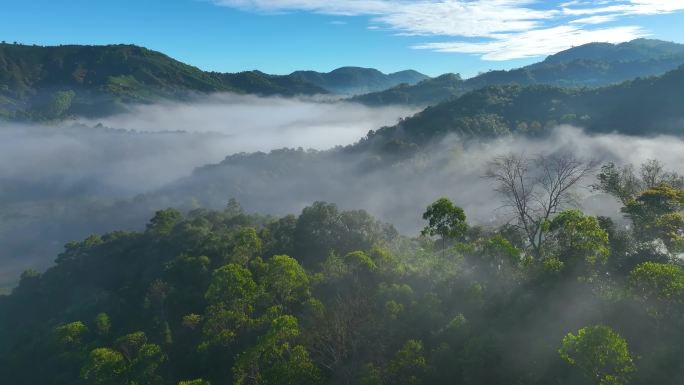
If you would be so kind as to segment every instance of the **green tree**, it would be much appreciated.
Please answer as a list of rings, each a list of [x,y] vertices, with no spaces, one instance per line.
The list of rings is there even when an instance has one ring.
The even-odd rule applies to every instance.
[[[589,267],[606,264],[610,253],[608,234],[601,226],[596,217],[587,216],[578,210],[565,210],[557,215],[548,225],[549,231],[549,238],[554,241],[558,258],[564,263],[573,267],[578,267],[583,265]]]
[[[684,208],[684,190],[664,184],[645,189],[635,198],[629,200],[621,210],[633,221],[636,236],[643,240],[650,241],[655,238],[663,241],[671,251],[675,251],[681,246],[684,239],[684,216],[681,212]]]
[[[418,385],[423,383],[423,379],[427,372],[428,368],[427,362],[424,356],[424,350],[423,343],[418,340],[408,340],[395,355],[388,368],[390,380],[386,383],[400,385]]]
[[[296,303],[301,303],[310,297],[310,285],[309,278],[302,266],[295,259],[285,255],[276,255],[268,260],[264,280],[267,292],[272,296],[277,304],[286,305]]]
[[[629,288],[632,294],[643,303],[651,314],[658,318],[670,312],[672,304],[681,303],[684,298],[684,272],[681,267],[672,264],[668,264],[651,262],[645,262],[635,267],[630,273],[629,278]]]
[[[157,211],[147,226],[147,231],[154,234],[159,235],[168,235],[176,224],[183,218],[180,212],[174,209],[169,208],[164,210]]]
[[[259,289],[249,270],[237,264],[228,264],[216,270],[213,274],[211,282],[205,296],[209,305],[205,319],[204,332],[211,342],[222,345],[226,345],[232,342],[240,330],[249,326],[252,321],[251,317],[257,300],[260,294]]]
[[[259,339],[255,346],[239,355],[233,368],[235,385],[313,385],[321,383],[321,372],[311,360],[305,347],[294,343],[300,332],[296,318],[288,315],[274,318],[267,333]]]
[[[129,385],[127,378],[128,364],[124,356],[119,352],[115,350],[107,348],[97,348],[91,352],[81,372],[81,376],[90,384],[95,385]]]
[[[581,328],[576,335],[569,333],[562,340],[559,354],[566,362],[579,368],[597,385],[623,385],[628,383],[635,369],[634,363],[626,340],[608,326],[597,325]]]
[[[332,253],[343,255],[356,250],[369,250],[374,244],[394,240],[397,236],[396,229],[390,225],[378,222],[363,210],[346,211],[340,212],[336,205],[323,202],[316,202],[311,206],[304,208],[296,223],[293,242],[295,256],[306,268],[314,268],[322,262]]]
[[[443,251],[445,248],[447,239],[460,237],[467,231],[466,217],[464,211],[459,207],[455,206],[452,201],[447,198],[441,198],[429,205],[423,215],[423,219],[428,221],[428,225],[422,230],[422,234],[432,236],[439,235],[442,240]]]
[[[58,345],[66,349],[81,345],[88,332],[88,329],[85,324],[80,321],[76,321],[56,327],[54,332]]]
[[[98,335],[103,336],[103,337],[108,335],[111,327],[111,323],[109,317],[106,313],[98,313],[95,318],[94,322],[96,331]]]
[[[231,254],[229,262],[245,265],[253,258],[259,255],[262,249],[262,243],[255,228],[251,227],[243,227],[234,235],[232,240],[233,246],[233,250]]]
[[[224,209],[224,213],[229,217],[234,217],[239,216],[244,214],[244,210],[243,209],[239,202],[234,198],[230,198]]]
[[[130,376],[132,384],[158,385],[163,383],[163,379],[158,372],[159,367],[165,362],[166,357],[159,345],[146,343],[139,349],[135,357],[131,362],[130,372]]]

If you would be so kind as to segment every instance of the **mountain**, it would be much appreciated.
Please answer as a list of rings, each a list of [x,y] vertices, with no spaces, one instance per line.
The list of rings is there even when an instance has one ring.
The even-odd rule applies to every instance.
[[[403,84],[407,84],[411,85],[430,78],[414,70],[408,70],[389,74],[385,74],[375,69],[356,67],[342,67],[328,73],[324,73],[312,71],[296,71],[290,75],[306,82],[310,83],[334,93],[345,94],[360,94],[385,90]]]
[[[269,213],[284,214],[283,207],[301,208],[301,203],[316,200],[335,201],[343,207],[374,207],[384,218],[403,227],[412,225],[403,218],[407,208],[399,203],[411,200],[412,194],[441,186],[443,192],[458,189],[457,185],[468,178],[447,173],[453,161],[449,143],[461,142],[466,149],[471,138],[479,141],[515,134],[540,138],[552,133],[559,124],[571,124],[584,129],[590,134],[615,132],[631,135],[650,136],[664,134],[684,136],[684,66],[661,77],[641,79],[599,89],[576,89],[539,85],[525,87],[514,85],[492,86],[470,92],[458,98],[427,109],[393,126],[372,131],[357,143],[324,151],[296,149],[279,149],[267,153],[233,154],[218,163],[196,168],[193,173],[137,200],[137,205],[129,211],[136,213],[150,212],[150,208],[161,203],[189,208],[199,203],[203,207],[219,207],[225,203],[226,196],[234,197],[248,207],[256,207]],[[385,205],[386,196],[393,196],[397,200]],[[451,141],[442,141],[451,134],[459,135]],[[117,215],[127,211],[117,206]]]
[[[248,93],[263,95],[287,95],[327,93],[323,89],[292,76],[274,76],[255,71],[232,73],[207,72],[173,59],[161,53],[133,45],[86,46],[80,45],[48,46],[31,46],[15,44],[0,44],[0,117],[21,118],[55,118],[66,114],[95,115],[116,111],[122,104],[134,102],[148,102],[165,98],[183,98],[195,93],[225,92]]]
[[[644,39],[642,38],[619,44],[601,43],[591,43],[571,48],[567,50],[557,53],[546,58],[545,62],[550,63],[569,62],[575,60],[586,60],[610,62],[641,61],[647,61],[657,58],[682,55],[684,52],[684,45],[655,39]]]
[[[463,94],[467,90],[464,81],[459,74],[445,74],[434,78],[424,80],[414,85],[403,84],[383,91],[369,93],[352,97],[350,100],[364,104],[373,106],[388,105],[414,105],[421,106],[434,105],[459,95]]]
[[[517,69],[506,71],[491,71],[463,81],[459,76],[447,75],[425,80],[413,86],[401,86],[380,92],[357,96],[352,100],[371,105],[402,104],[425,105],[433,105],[476,89],[494,85],[549,85],[563,87],[600,87],[618,83],[640,77],[659,76],[684,64],[684,45],[665,41],[642,39],[619,44],[592,43],[572,48],[547,57],[544,61]]]
[[[401,143],[408,149],[412,145],[422,145],[438,140],[448,134],[457,134],[463,137],[484,137],[515,133],[539,135],[560,124],[573,124],[584,128],[591,132],[616,132],[632,135],[650,135],[665,134],[681,136],[684,132],[684,111],[680,108],[684,101],[684,65],[662,76],[638,79],[607,87],[595,89],[587,88],[582,89],[540,85],[529,86],[509,85],[490,86],[467,93],[453,100],[431,107],[391,127],[385,127],[371,134],[357,145],[360,149],[371,145],[382,149],[389,143]]]

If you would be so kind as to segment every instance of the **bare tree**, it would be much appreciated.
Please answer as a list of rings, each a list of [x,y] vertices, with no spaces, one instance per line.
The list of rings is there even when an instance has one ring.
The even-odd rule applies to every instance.
[[[595,167],[595,162],[585,162],[570,154],[541,155],[534,158],[527,158],[522,155],[512,154],[495,158],[489,165],[485,177],[494,180],[496,191],[503,195],[505,199],[504,206],[510,208],[515,216],[516,222],[515,226],[525,234],[528,244],[535,256],[539,258],[543,255],[542,247],[544,239],[544,224],[567,205],[572,203],[572,190],[583,178],[591,174]]]
[[[634,166],[630,164],[622,166],[618,166],[614,163],[608,163],[602,166],[600,171],[597,176],[597,182],[591,186],[594,190],[603,192],[612,195],[618,199],[624,204],[635,198],[644,190],[664,184],[668,185],[675,188],[684,188],[684,177],[672,171],[666,171],[664,166],[661,162],[651,159],[641,165],[638,175]]]

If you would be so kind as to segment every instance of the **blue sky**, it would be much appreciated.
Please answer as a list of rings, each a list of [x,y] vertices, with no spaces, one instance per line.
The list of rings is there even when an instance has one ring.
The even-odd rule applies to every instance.
[[[271,73],[288,73],[298,69],[326,71],[345,65],[372,67],[388,72],[411,68],[432,75],[455,71],[470,76],[486,70],[512,68],[534,62],[553,52],[591,41],[622,42],[638,37],[650,37],[684,43],[684,0],[573,0],[551,1],[516,0],[211,0],[3,0],[0,15],[0,40],[46,45],[74,43],[85,44],[133,43],[164,52],[173,57],[206,70],[228,72],[255,69]]]

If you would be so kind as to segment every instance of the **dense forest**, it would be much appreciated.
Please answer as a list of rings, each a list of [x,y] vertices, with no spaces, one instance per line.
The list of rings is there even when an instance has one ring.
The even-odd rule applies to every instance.
[[[313,71],[296,71],[289,75],[335,93],[346,94],[362,94],[371,92],[382,91],[402,84],[413,85],[429,78],[428,76],[413,70],[407,70],[389,74],[385,74],[375,69],[370,68],[350,67],[341,67],[328,73],[324,73]]]
[[[249,211],[279,215],[297,212],[305,205],[317,200],[333,202],[347,209],[362,207],[405,231],[416,231],[419,208],[442,191],[451,191],[461,183],[469,187],[461,190],[462,206],[468,208],[474,202],[484,207],[491,201],[482,200],[488,191],[473,192],[479,184],[459,170],[473,170],[473,154],[500,140],[512,142],[532,137],[531,146],[551,146],[566,139],[557,137],[559,124],[585,129],[587,143],[572,142],[579,149],[594,148],[603,161],[631,162],[619,147],[596,146],[598,133],[632,135],[631,141],[663,134],[680,136],[683,116],[680,102],[684,96],[684,67],[661,76],[635,80],[600,89],[572,89],[547,86],[492,86],[470,92],[456,99],[428,108],[389,127],[369,126],[373,130],[356,143],[323,151],[275,148],[256,153],[221,153],[214,159],[189,166],[186,172],[160,186],[146,189],[144,183],[126,183],[127,195],[116,195],[108,184],[111,172],[120,176],[128,163],[142,166],[134,157],[164,156],[176,161],[191,157],[189,146],[177,146],[185,154],[172,157],[166,149],[172,137],[192,142],[204,136],[195,134],[130,132],[105,126],[81,125],[62,127],[56,124],[32,130],[30,126],[19,126],[13,129],[30,137],[40,135],[49,147],[37,147],[45,157],[54,142],[87,142],[76,147],[89,149],[89,141],[109,141],[108,150],[91,155],[89,164],[95,164],[101,153],[117,158],[117,148],[126,149],[124,167],[107,166],[104,172],[59,179],[68,172],[62,169],[52,176],[37,177],[42,173],[4,171],[0,178],[0,219],[1,259],[9,261],[7,270],[0,272],[0,293],[16,285],[18,273],[30,266],[40,270],[50,265],[51,257],[66,242],[83,237],[91,232],[106,232],[117,229],[136,230],[160,207],[175,207],[184,210],[194,207],[221,208],[227,196],[236,197]],[[5,139],[7,165],[14,164],[23,157],[22,152],[11,155],[15,149],[30,143],[23,139],[15,141],[10,133]],[[197,122],[224,121],[209,114],[190,112]],[[206,142],[228,142],[229,137],[211,134]],[[660,144],[668,152],[674,152],[676,140]],[[325,102],[314,107],[323,109],[340,104]],[[226,120],[227,129],[243,129],[238,125]],[[638,160],[660,156],[656,151]],[[33,238],[36,233],[44,234],[38,241]],[[54,161],[44,168],[55,169]],[[383,197],[392,193],[392,201]]]
[[[83,45],[37,46],[0,43],[0,119],[24,121],[49,121],[80,117],[100,117],[122,112],[132,105],[170,100],[187,100],[197,95],[221,92],[261,95],[277,95],[288,96],[326,94],[354,94],[350,101],[375,106],[401,104],[421,106],[436,105],[486,87],[505,86],[540,86],[567,87],[573,89],[604,87],[641,77],[660,76],[684,64],[684,45],[660,40],[639,39],[620,44],[589,43],[550,56],[540,62],[508,71],[488,71],[468,79],[452,73],[432,78],[412,70],[386,74],[372,68],[342,67],[327,73],[311,71],[296,71],[288,75],[271,75],[256,71],[233,73],[207,72],[176,60],[162,53],[134,45],[87,46]]]
[[[208,72],[176,60],[162,53],[134,45],[87,46],[83,45],[39,46],[4,43],[0,44],[0,119],[49,121],[75,117],[99,117],[122,112],[130,105],[168,100],[188,100],[194,96],[223,92],[269,96],[307,96],[332,93],[353,94],[384,90],[400,84],[414,84],[429,77],[412,70],[386,74],[374,69],[354,67],[343,67],[330,72],[298,71],[288,75],[269,75],[256,70],[236,73]]]
[[[207,72],[173,59],[159,52],[132,45],[86,46],[81,45],[45,46],[33,46],[18,44],[8,44],[3,42],[0,46],[0,118],[16,120],[51,120],[74,116],[101,116],[123,111],[126,105],[134,103],[147,103],[168,99],[186,99],[197,93],[231,92],[264,95],[303,95],[324,94],[328,92],[295,76],[268,75],[258,71],[248,71],[237,73]]]
[[[619,44],[599,43],[591,43],[572,48],[547,57],[543,61],[512,70],[488,71],[468,79],[462,79],[459,75],[447,74],[434,78],[424,80],[415,85],[403,84],[389,89],[357,96],[352,100],[370,105],[409,104],[425,106],[438,104],[460,96],[467,92],[490,86],[516,85],[521,86],[545,85],[559,87],[579,88],[588,87],[592,88],[608,86],[641,77],[658,76],[675,69],[684,63],[684,45],[657,40],[637,39],[632,41]]]
[[[256,71],[225,73],[203,71],[155,51],[132,45],[45,47],[0,43],[0,120],[5,167],[0,169],[0,383],[8,385],[484,385],[678,385],[684,375],[684,259],[684,177],[655,160],[629,165],[657,155],[676,168],[684,113],[684,45],[640,38],[624,44],[586,44],[549,56],[544,61],[514,70],[486,72],[466,80],[456,73],[430,78],[412,70],[386,74],[370,68],[343,67],[331,72],[297,71],[289,75],[270,75]],[[280,148],[283,137],[333,136],[382,113],[391,117],[334,148]],[[134,119],[151,121],[147,131],[98,123],[114,116],[122,126]],[[274,128],[259,122],[267,113],[285,121]],[[387,104],[431,105],[422,111],[404,106],[387,113]],[[247,142],[268,141],[264,151],[245,150]],[[173,121],[192,122],[176,132],[166,126]],[[219,150],[220,157],[207,160],[196,153]],[[229,106],[240,113],[218,113]]]
[[[575,89],[541,85],[524,87],[515,85],[489,86],[465,94],[455,99],[430,107],[392,127],[385,127],[371,133],[359,144],[358,148],[384,148],[399,149],[428,144],[442,139],[450,133],[466,138],[479,137],[497,137],[514,133],[533,136],[545,135],[560,124],[567,124],[585,128],[590,132],[617,132],[630,135],[656,135],[661,134],[680,135],[683,113],[680,107],[680,102],[684,88],[684,65],[661,76],[632,80],[612,86],[595,89]]]
[[[10,296],[0,296],[0,376],[7,385],[50,383],[119,385],[146,384],[464,384],[678,384],[684,370],[681,362],[684,273],[679,255],[684,249],[684,179],[653,160],[637,167],[607,164],[599,168],[568,155],[559,154],[529,158],[513,154],[491,160],[487,176],[509,210],[511,222],[494,228],[469,224],[464,211],[448,198],[440,198],[424,210],[425,227],[420,237],[403,237],[389,224],[381,223],[363,211],[341,211],[333,204],[316,202],[296,216],[274,217],[246,214],[234,199],[221,211],[199,209],[184,213],[171,208],[157,212],[143,232],[111,232],[68,244],[47,272],[26,271]],[[573,191],[589,178],[596,191],[612,195],[622,204],[623,218],[591,217],[572,206]]]

